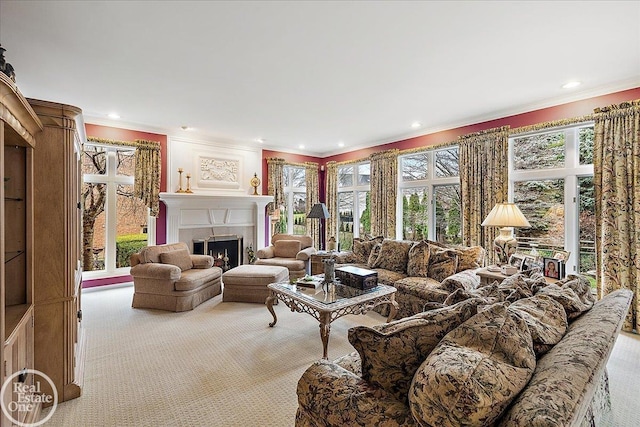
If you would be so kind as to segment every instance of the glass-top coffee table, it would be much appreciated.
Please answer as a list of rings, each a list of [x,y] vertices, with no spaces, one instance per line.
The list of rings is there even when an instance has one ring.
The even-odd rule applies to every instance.
[[[273,306],[276,301],[280,300],[294,312],[308,313],[320,322],[320,334],[323,345],[323,358],[327,360],[327,352],[331,322],[345,315],[352,314],[364,314],[380,304],[391,304],[391,310],[386,322],[392,321],[398,311],[398,305],[395,299],[396,288],[380,284],[374,288],[367,290],[361,290],[341,284],[330,284],[327,291],[327,286],[305,287],[287,283],[275,283],[267,285],[271,294],[266,300],[266,305],[273,318],[273,322],[269,323],[270,328],[276,324],[277,319]]]

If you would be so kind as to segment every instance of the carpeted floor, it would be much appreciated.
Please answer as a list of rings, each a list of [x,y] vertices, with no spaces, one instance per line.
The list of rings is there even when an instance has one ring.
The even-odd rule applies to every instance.
[[[79,398],[59,405],[47,426],[247,426],[293,426],[296,407],[296,384],[303,371],[321,356],[322,348],[317,321],[307,314],[293,313],[282,303],[275,307],[279,323],[273,328],[268,327],[271,317],[264,305],[239,303],[222,303],[220,295],[189,312],[181,313],[134,309],[130,307],[133,288],[129,286],[83,293],[84,326],[88,343],[83,395]],[[622,333],[608,363],[614,412],[610,426],[623,427],[635,426],[638,413],[634,406],[640,393],[640,336]],[[372,325],[385,322],[376,312],[363,316],[349,316],[339,319],[332,324],[329,346],[329,360],[353,351],[346,337],[348,328],[359,324]]]

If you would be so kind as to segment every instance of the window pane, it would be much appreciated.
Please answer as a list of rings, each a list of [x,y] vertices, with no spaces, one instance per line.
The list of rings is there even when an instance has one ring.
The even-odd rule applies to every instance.
[[[106,189],[106,184],[100,183],[96,184],[84,182],[83,185],[82,195],[83,209],[82,219],[83,233],[83,271],[105,270],[105,265],[104,261],[106,242],[106,217],[105,213]]]
[[[527,246],[531,243],[539,244],[538,251],[541,256],[552,256],[554,250],[564,250],[564,179],[552,180],[524,181],[514,183],[514,201],[531,224],[531,228],[519,228],[514,231],[520,246]]]
[[[370,234],[371,230],[370,211],[370,192],[359,192],[358,195],[360,218],[359,235],[362,236],[365,234]]]
[[[118,148],[116,151],[116,157],[117,161],[116,166],[116,174],[119,175],[135,176],[135,150],[122,148]]]
[[[460,186],[456,184],[457,185],[438,186],[434,188],[435,212],[436,225],[435,236],[438,242],[450,244],[462,244],[461,233],[461,203]]]
[[[420,240],[428,238],[428,212],[427,187],[417,187],[419,188],[402,189],[403,205],[403,239],[412,240]]]
[[[338,187],[349,187],[353,186],[353,176],[354,170],[353,166],[344,166],[338,168]]]
[[[448,177],[459,176],[459,164],[458,147],[453,147],[445,150],[439,150],[435,152],[435,171],[437,177]]]
[[[354,196],[354,192],[345,192],[343,193],[338,193],[338,201],[339,221],[338,225],[340,250],[344,250],[346,251],[351,250],[353,242],[353,218]]]
[[[98,147],[86,144],[82,155],[82,174],[107,174],[106,165],[106,150],[102,147]]]
[[[306,193],[293,193],[293,207],[294,211],[293,228],[293,234],[297,234],[301,235],[306,234],[306,216],[307,212],[306,199]]]
[[[425,152],[410,156],[402,157],[402,181],[410,181],[423,180],[428,178],[428,173],[429,153]]]
[[[595,199],[593,177],[584,177],[578,178],[579,190],[579,241],[580,252],[578,262],[578,270],[582,273],[595,269]],[[595,279],[591,285],[595,286]]]
[[[306,177],[305,168],[295,168],[290,168],[291,181],[291,185],[295,188],[306,188]]]
[[[522,170],[543,169],[564,167],[565,155],[565,136],[564,131],[552,133],[515,138],[513,144],[513,152],[514,166],[516,170]]]
[[[578,132],[579,138],[579,150],[580,164],[593,164],[594,137],[594,126],[580,128]]]
[[[117,211],[116,238],[116,268],[125,267],[130,266],[129,258],[131,254],[137,252],[147,245],[147,209],[142,200],[133,196],[133,185],[118,185],[117,190],[116,213]]]
[[[370,165],[371,164],[368,163],[364,164],[358,165],[358,185],[369,185],[370,183]]]

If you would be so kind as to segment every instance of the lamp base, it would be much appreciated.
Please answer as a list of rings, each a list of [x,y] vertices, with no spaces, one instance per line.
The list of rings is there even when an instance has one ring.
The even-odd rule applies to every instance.
[[[517,247],[517,241],[513,235],[513,227],[502,227],[499,234],[494,241],[493,247],[496,254],[498,260],[497,264],[502,265],[507,264],[511,255],[515,254]]]

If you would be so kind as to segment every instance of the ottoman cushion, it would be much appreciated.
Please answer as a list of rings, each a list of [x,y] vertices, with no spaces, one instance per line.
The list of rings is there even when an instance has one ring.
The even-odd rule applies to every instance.
[[[266,299],[269,295],[268,284],[272,283],[289,281],[289,271],[286,267],[259,265],[241,265],[224,273],[222,276],[223,288],[223,301],[249,302],[264,303]]]

